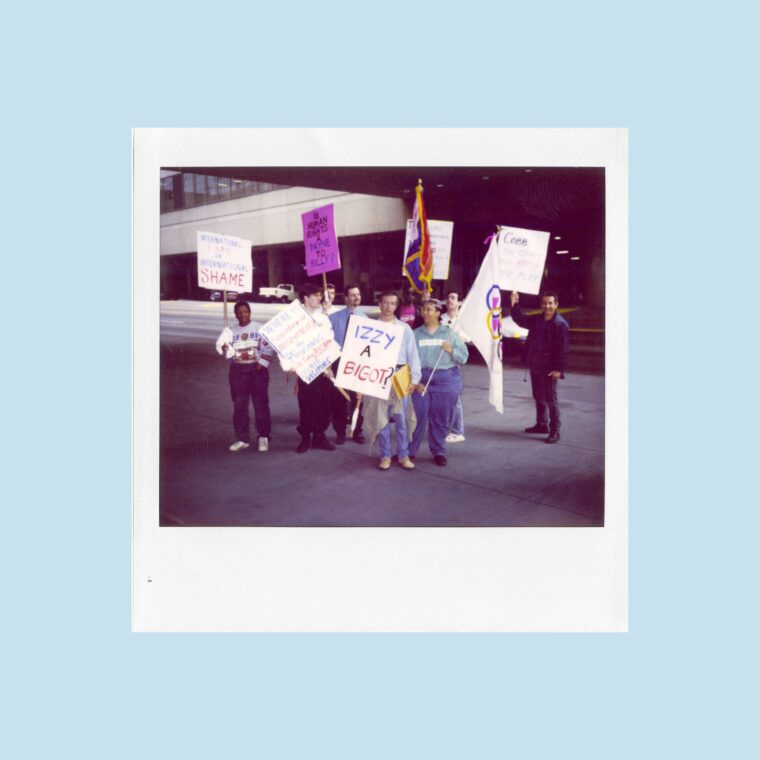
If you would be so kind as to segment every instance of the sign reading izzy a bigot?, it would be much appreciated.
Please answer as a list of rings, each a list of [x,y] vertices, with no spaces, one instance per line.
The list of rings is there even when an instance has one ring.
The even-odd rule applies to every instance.
[[[330,331],[320,326],[309,314],[300,302],[295,301],[265,324],[260,331],[283,359],[284,368],[293,369],[306,384],[310,383],[332,364],[340,354],[340,348],[334,340]]]
[[[214,290],[233,290],[241,293],[252,291],[252,278],[251,241],[227,235],[197,231],[197,270],[199,287]]]
[[[306,259],[305,265],[308,277],[341,268],[337,236],[335,231],[334,208],[332,203],[301,215],[302,221]]]
[[[400,324],[388,323],[355,315],[351,315],[348,323],[341,357],[336,376],[336,386],[385,400],[388,399],[392,386],[391,378],[394,373],[403,336],[404,326]]]
[[[503,290],[512,290],[530,294],[539,294],[544,269],[550,233],[511,227],[501,227],[497,240],[497,247],[499,267],[499,287]]]

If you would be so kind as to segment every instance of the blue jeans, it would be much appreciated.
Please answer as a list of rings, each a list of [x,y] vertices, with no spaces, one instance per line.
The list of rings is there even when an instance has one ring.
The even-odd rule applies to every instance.
[[[557,380],[548,376],[548,370],[530,371],[532,392],[536,408],[536,423],[540,425],[546,425],[548,419],[550,432],[558,433],[561,426],[560,413],[557,392]]]
[[[448,431],[453,434],[464,436],[463,408],[460,394],[457,400],[448,423]]]
[[[443,370],[436,370],[424,396],[414,392],[412,397],[417,420],[417,425],[408,451],[412,456],[416,455],[422,443],[426,428],[428,429],[428,446],[433,455],[446,455],[445,438],[447,434],[449,421],[458,397],[461,393],[463,384],[459,367],[453,367]],[[421,382],[426,384],[431,374],[432,368],[423,368]]]
[[[403,413],[394,415],[393,418],[396,430],[397,456],[401,459],[409,456],[409,446],[406,414],[408,398],[402,399],[403,409]],[[378,433],[378,439],[380,454],[382,458],[391,458],[390,422]]]

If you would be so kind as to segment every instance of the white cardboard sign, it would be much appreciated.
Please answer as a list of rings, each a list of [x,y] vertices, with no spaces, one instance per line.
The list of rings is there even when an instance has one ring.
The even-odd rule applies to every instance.
[[[328,330],[322,327],[313,319],[300,302],[295,301],[265,324],[260,331],[275,349],[289,367],[295,370],[300,378],[308,384],[321,374],[340,354],[340,348]]]
[[[428,220],[428,229],[430,240],[430,248],[433,259],[433,271],[431,279],[440,280],[448,279],[453,233],[453,221]],[[406,229],[406,236],[404,246],[404,256],[402,260],[402,276],[405,257],[414,233],[414,220],[407,220]]]
[[[530,294],[539,294],[544,269],[550,233],[511,227],[502,227],[498,233],[497,244],[499,263],[499,287],[503,290],[512,290]]]
[[[404,331],[404,324],[388,323],[354,314],[349,318],[341,357],[336,376],[336,386],[381,399],[387,400],[392,388],[391,378],[395,370]]]
[[[197,231],[197,274],[199,287],[214,290],[232,290],[240,293],[252,291],[252,280],[251,241],[231,236],[209,232]]]

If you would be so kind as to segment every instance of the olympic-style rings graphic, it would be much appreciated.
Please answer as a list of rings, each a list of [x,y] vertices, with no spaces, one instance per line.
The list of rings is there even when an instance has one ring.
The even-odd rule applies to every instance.
[[[486,304],[489,310],[487,316],[487,326],[491,337],[495,340],[500,340],[501,336],[501,293],[498,285],[493,285],[486,294]]]

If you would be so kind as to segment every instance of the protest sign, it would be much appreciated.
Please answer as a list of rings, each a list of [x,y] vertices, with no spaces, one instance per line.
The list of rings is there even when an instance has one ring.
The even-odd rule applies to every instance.
[[[330,204],[301,214],[306,256],[306,267],[307,275],[311,276],[341,268],[337,237],[335,232],[334,213],[334,206]]]
[[[441,280],[448,280],[453,232],[453,222],[427,219],[430,242],[430,249],[433,261],[432,279]],[[414,220],[407,220],[406,227],[406,236],[404,246],[404,253],[408,250],[411,241],[415,232]],[[402,259],[402,276],[404,273],[403,268],[406,253]]]
[[[260,330],[281,357],[285,368],[295,370],[299,376],[306,384],[310,383],[332,364],[340,354],[340,348],[333,338],[329,330],[320,326],[309,314],[300,302],[296,301],[266,323]]]
[[[199,287],[214,290],[232,290],[240,293],[252,291],[252,278],[251,241],[227,235],[197,231],[197,274]]]
[[[387,400],[392,386],[391,379],[394,372],[403,337],[404,325],[384,322],[355,315],[351,315],[348,323],[341,358],[336,375],[336,386],[374,397]]]
[[[511,227],[500,227],[497,239],[497,247],[499,266],[499,287],[503,290],[512,290],[530,294],[539,294],[547,252],[550,233]]]

